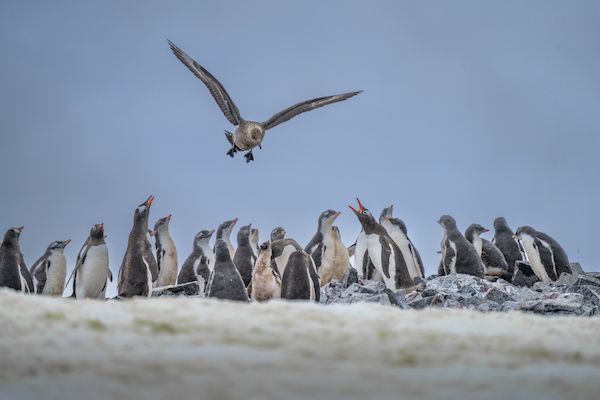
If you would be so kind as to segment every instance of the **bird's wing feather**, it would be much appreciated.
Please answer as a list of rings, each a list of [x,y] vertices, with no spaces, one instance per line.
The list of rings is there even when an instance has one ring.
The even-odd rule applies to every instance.
[[[204,83],[226,117],[233,125],[237,126],[243,120],[241,117],[238,109],[225,89],[219,81],[206,70],[170,41],[168,41],[171,49],[178,59],[197,77]]]
[[[333,103],[345,100],[362,92],[363,91],[357,91],[348,93],[323,97],[313,99],[301,102],[294,105],[274,115],[268,120],[262,123],[265,130],[272,128],[304,112],[308,111]]]

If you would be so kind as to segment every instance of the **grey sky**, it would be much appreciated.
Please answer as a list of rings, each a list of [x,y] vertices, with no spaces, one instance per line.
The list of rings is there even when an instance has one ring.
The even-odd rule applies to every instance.
[[[20,243],[29,267],[53,240],[73,239],[65,251],[70,269],[92,225],[105,222],[111,269],[116,276],[124,253],[135,207],[154,194],[150,223],[172,213],[170,232],[178,248],[180,266],[191,251],[194,234],[203,229],[215,229],[224,220],[239,218],[237,228],[250,223],[259,229],[261,243],[275,226],[281,226],[303,246],[315,233],[318,214],[329,208],[342,212],[336,222],[346,245],[353,243],[361,225],[346,205],[355,205],[357,196],[374,214],[393,203],[395,216],[404,220],[411,238],[423,257],[427,274],[436,273],[443,230],[436,222],[443,213],[453,215],[461,231],[474,221],[492,230],[493,218],[504,216],[513,230],[527,224],[554,237],[585,270],[600,270],[597,253],[599,239],[600,147],[600,5],[595,1],[413,2],[396,1],[220,2],[104,2],[93,5],[76,2],[4,2],[0,16],[0,169],[3,181],[0,196],[0,231],[24,225]],[[359,96],[299,116],[266,132],[262,150],[254,149],[255,161],[247,165],[239,152],[234,160],[225,155],[229,147],[222,130],[233,130],[203,84],[169,51],[168,38],[221,81],[246,119],[261,121],[296,102],[322,96],[364,89]],[[117,293],[114,281],[107,294]]]

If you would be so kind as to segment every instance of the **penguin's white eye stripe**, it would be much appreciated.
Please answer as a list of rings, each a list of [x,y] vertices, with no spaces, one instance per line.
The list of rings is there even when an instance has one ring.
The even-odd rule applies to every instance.
[[[146,210],[146,206],[142,206],[144,205],[140,206],[137,209],[138,212],[142,212]]]

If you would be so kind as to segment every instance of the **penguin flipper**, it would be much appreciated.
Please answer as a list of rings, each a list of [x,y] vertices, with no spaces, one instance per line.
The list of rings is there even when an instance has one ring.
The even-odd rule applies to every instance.
[[[113,276],[111,271],[110,270],[109,268],[108,270],[108,278],[112,283],[113,279]]]

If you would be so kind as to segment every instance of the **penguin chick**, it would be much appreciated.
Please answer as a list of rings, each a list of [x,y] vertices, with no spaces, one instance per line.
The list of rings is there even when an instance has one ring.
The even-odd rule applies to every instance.
[[[314,261],[309,254],[302,250],[298,250],[292,252],[289,256],[282,279],[281,286],[281,299],[319,301],[320,290],[318,284],[318,280],[316,287],[312,269],[314,265]]]
[[[169,233],[169,226],[171,215],[160,219],[154,224],[156,251],[156,257],[158,272],[158,277],[157,281],[153,283],[153,287],[160,287],[170,285],[175,285],[177,280],[178,266],[177,249]]]
[[[303,251],[302,247],[293,239],[289,238],[285,238],[272,242],[270,246],[272,253],[272,261],[271,265],[274,270],[280,274],[280,276],[283,276],[290,254],[295,251],[301,250]]]
[[[251,246],[250,240],[251,232],[251,224],[241,227],[237,235],[237,240],[238,246],[234,257],[233,262],[240,273],[246,287],[248,286],[252,278],[252,270],[256,261],[256,258]]]
[[[207,290],[208,297],[240,301],[248,301],[246,288],[239,272],[231,259],[227,244],[223,239],[216,241],[215,248],[215,253],[216,259],[214,268],[210,275]]]
[[[258,229],[252,228],[251,230],[250,241],[251,247],[255,257],[255,259],[259,259],[258,258],[260,251],[258,243],[259,239],[259,234]]]
[[[417,286],[411,277],[409,273],[401,251],[398,246],[389,235],[383,226],[376,221],[370,211],[363,206],[357,198],[359,206],[359,210],[350,207],[358,218],[365,233],[369,254],[375,268],[383,275],[383,279],[387,287],[391,290],[404,289],[408,292],[414,290]]]
[[[522,226],[517,229],[513,238],[520,240],[526,253],[527,257],[534,272],[543,282],[548,283],[556,281],[560,276],[564,272],[572,274],[572,270],[569,264],[568,258],[562,247],[551,237],[528,226]]]
[[[502,278],[510,282],[515,271],[515,265],[517,261],[525,260],[525,254],[519,242],[514,238],[514,234],[504,218],[502,217],[497,217],[493,223],[494,231],[494,236],[491,242],[498,247],[502,253],[508,265],[508,269],[506,274],[502,275]]]
[[[220,240],[218,239],[224,240],[227,245],[228,251],[229,249],[231,259],[233,260],[235,256],[235,250],[230,240],[230,235],[233,228],[238,219],[236,218],[233,220],[223,222],[218,228],[216,235],[216,241]],[[216,254],[216,246],[213,249]]]
[[[134,216],[134,222],[128,238],[128,243],[119,272],[118,293],[119,297],[129,298],[135,296],[151,297],[152,291],[152,283],[158,279],[158,269],[151,251],[151,245],[147,238],[146,234],[148,230],[148,221],[150,206],[154,198],[151,195],[148,200],[138,206],[135,211]]]
[[[416,248],[407,236],[407,229],[404,222],[400,218],[384,217],[382,221],[382,224],[390,236],[396,243],[399,247],[402,253],[408,269],[409,273],[412,278],[419,277],[424,278],[424,267],[419,253]]]
[[[307,245],[304,250],[307,253],[313,258],[317,271],[319,271],[324,260],[329,263],[334,256],[333,246],[334,240],[332,233],[332,225],[334,221],[340,213],[330,209],[319,215],[317,231],[311,240]],[[326,243],[329,247],[329,251],[327,249]]]
[[[84,299],[88,298],[104,300],[107,282],[107,278],[112,281],[112,274],[109,268],[108,248],[104,240],[105,239],[103,223],[94,225],[91,229],[90,233],[79,252],[76,261],[76,265],[71,274],[67,283],[73,278],[73,293],[72,297],[79,299]]]
[[[66,258],[63,253],[64,248],[71,240],[65,241],[54,241],[48,246],[45,252],[31,267],[30,272],[33,279],[34,293],[51,296],[62,296],[64,289],[66,277]]]
[[[278,227],[274,229],[273,229],[270,235],[270,241],[273,242],[277,240],[285,239],[284,238],[286,233],[284,229],[282,227]]]
[[[448,215],[443,215],[438,222],[444,228],[444,236],[441,243],[442,253],[442,257],[445,274],[456,273],[468,274],[483,278],[484,276],[484,267],[483,262],[477,253],[474,246],[457,230],[455,219]]]
[[[383,220],[384,222],[385,218],[392,218],[393,216],[393,205],[390,205],[390,207],[387,207],[382,210],[378,220],[379,224],[383,225]]]
[[[34,289],[33,282],[29,271],[26,267],[23,256],[20,249],[19,240],[23,227],[18,228],[10,228],[5,234],[2,242],[0,245],[0,287],[8,287],[26,293],[33,293]]]
[[[342,242],[338,226],[333,226],[332,228],[333,246],[332,257],[331,261],[325,262],[321,265],[321,269],[318,270],[318,273],[321,278],[321,286],[322,286],[328,283],[333,279],[340,280],[346,270],[351,267],[349,260],[349,254],[346,247]],[[326,250],[324,254],[328,253]]]
[[[200,293],[204,292],[215,263],[215,255],[209,245],[210,238],[215,231],[202,230],[196,235],[194,239],[192,252],[183,264],[177,280],[177,284],[198,281],[200,288]]]
[[[491,276],[501,276],[507,273],[508,265],[501,251],[492,243],[479,236],[482,233],[490,231],[479,224],[471,224],[465,231],[465,238],[472,243],[483,262],[484,266],[484,274]]]
[[[260,253],[252,273],[252,292],[253,298],[257,301],[262,302],[281,297],[281,278],[279,274],[271,268],[270,264],[272,252],[269,241],[260,244]]]

